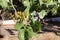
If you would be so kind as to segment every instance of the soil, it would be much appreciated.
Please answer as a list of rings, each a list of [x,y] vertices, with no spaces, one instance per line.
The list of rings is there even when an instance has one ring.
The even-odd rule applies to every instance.
[[[46,32],[44,33],[38,34],[38,39],[34,36],[32,39],[33,40],[60,40],[60,36],[57,36],[55,33],[51,32]]]
[[[47,23],[45,23],[44,27],[46,27],[46,29],[45,30],[43,30],[43,32],[42,33],[36,34],[37,36],[34,36],[31,38],[31,40],[60,40],[60,35],[57,35],[57,34],[60,34],[57,28],[59,28],[60,26],[54,24],[54,25],[51,24],[51,25],[50,24],[49,25]],[[7,27],[5,28],[5,26],[4,27],[0,27],[0,40],[18,40],[17,34],[18,34],[18,31],[16,31],[13,26],[13,29],[9,29],[9,31],[7,31],[8,30]],[[8,26],[8,27],[11,27],[11,26]],[[50,29],[48,29],[49,27]],[[57,30],[55,30],[56,28]],[[11,34],[13,32],[13,34]],[[58,33],[56,34],[56,32]],[[11,31],[13,31],[11,32]],[[57,31],[55,32],[55,31]],[[58,23],[59,24],[59,23]],[[47,24],[47,25],[46,24]],[[51,27],[51,28],[50,27]],[[44,29],[44,28],[43,29]],[[7,29],[7,30],[6,29]],[[48,30],[48,31],[47,31]]]

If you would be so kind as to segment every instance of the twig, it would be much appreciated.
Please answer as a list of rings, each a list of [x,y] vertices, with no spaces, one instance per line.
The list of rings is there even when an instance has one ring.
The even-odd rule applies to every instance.
[[[11,4],[13,8],[15,11],[16,13],[16,10],[13,4],[13,0],[11,0]]]

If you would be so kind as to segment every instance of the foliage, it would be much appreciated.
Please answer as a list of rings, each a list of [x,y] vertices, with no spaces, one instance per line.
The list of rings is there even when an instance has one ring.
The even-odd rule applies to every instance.
[[[4,7],[2,8],[7,8],[8,6],[8,4],[9,0],[0,0],[0,6]]]
[[[34,32],[39,32],[43,29],[41,29],[41,22],[37,20],[39,20],[39,18],[42,19],[45,17],[45,15],[47,15],[51,11],[52,12],[52,15],[55,15],[57,13],[57,11],[59,8],[60,7],[60,1],[59,0],[6,0],[4,1],[4,0],[0,0],[0,5],[2,8],[5,8],[5,9],[8,8],[9,5],[7,4],[10,3],[10,6],[12,6],[13,9],[14,9],[15,12],[14,12],[15,13],[10,15],[10,18],[11,18],[13,19],[16,20],[16,25],[15,25],[15,29],[19,31],[19,33],[18,33],[18,38],[19,38],[19,40],[29,40],[29,38],[31,38],[33,36]],[[24,10],[22,11],[22,9]],[[36,17],[37,15],[38,17]],[[20,10],[17,10],[20,9]],[[11,9],[11,7],[10,8]],[[20,3],[20,4],[19,4]],[[20,5],[20,6],[19,5]]]

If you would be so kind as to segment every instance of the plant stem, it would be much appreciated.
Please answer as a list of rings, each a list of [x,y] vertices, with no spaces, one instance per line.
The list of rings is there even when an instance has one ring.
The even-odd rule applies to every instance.
[[[11,0],[11,4],[15,12],[16,12],[16,10],[13,4],[13,0]]]

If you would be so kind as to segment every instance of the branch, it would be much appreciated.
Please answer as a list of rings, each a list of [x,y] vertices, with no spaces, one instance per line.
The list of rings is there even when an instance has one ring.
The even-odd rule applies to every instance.
[[[13,0],[11,0],[11,4],[13,8],[15,11],[16,13],[16,10],[13,4]]]

